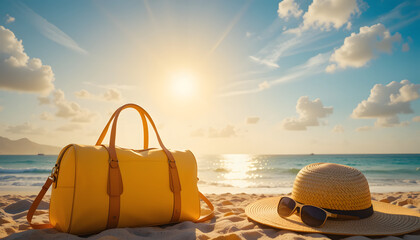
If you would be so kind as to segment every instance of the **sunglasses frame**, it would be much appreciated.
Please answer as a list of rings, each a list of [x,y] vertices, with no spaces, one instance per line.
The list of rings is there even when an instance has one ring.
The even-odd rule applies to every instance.
[[[338,215],[333,213],[331,213],[321,208],[316,206],[303,204],[299,203],[293,199],[289,197],[285,196],[286,197],[281,197],[279,201],[279,202],[278,206],[283,198],[287,198],[292,200],[295,202],[295,206],[294,208],[289,215],[285,216],[280,216],[280,213],[279,216],[284,218],[287,217],[291,216],[296,210],[298,207],[300,208],[299,215],[300,218],[304,224],[309,226],[312,227],[314,227],[305,223],[302,219],[301,212],[302,214],[302,208],[305,206],[309,206],[314,207],[323,211],[326,213],[326,216],[322,224],[318,226],[315,227],[320,228],[324,226],[326,222],[329,217],[333,218],[337,218]],[[277,210],[278,212],[278,208],[277,206]]]

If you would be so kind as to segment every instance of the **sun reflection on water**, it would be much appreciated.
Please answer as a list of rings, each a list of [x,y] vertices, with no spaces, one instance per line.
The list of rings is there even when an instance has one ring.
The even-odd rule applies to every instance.
[[[258,169],[258,160],[251,155],[245,154],[226,154],[222,155],[222,159],[220,161],[220,166],[223,171],[222,178],[223,178],[220,182],[224,184],[242,188],[250,187],[256,183],[248,180],[255,179],[261,176],[252,172]]]

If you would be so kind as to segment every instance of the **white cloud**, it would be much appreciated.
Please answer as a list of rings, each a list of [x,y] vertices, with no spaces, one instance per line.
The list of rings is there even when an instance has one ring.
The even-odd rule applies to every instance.
[[[294,36],[289,34],[282,34],[275,39],[271,41],[264,47],[254,56],[250,56],[251,60],[260,64],[264,64],[272,68],[276,68],[280,67],[276,64],[279,58],[287,56],[292,51],[309,43],[313,41],[314,36],[306,36],[306,35],[302,37],[302,35],[298,36]]]
[[[397,116],[394,116],[390,117],[378,118],[376,122],[375,121],[375,126],[382,127],[391,127],[399,124],[400,123],[398,118]]]
[[[284,0],[278,3],[278,16],[281,18],[288,20],[290,16],[297,18],[302,15],[303,11],[299,9],[299,5],[293,0]]]
[[[400,123],[398,116],[398,114],[409,114],[414,112],[411,108],[410,102],[420,98],[419,90],[420,88],[420,84],[415,84],[411,83],[407,80],[403,80],[400,82],[393,81],[387,85],[377,84],[371,89],[370,95],[367,100],[363,100],[353,111],[351,116],[356,119],[365,118],[376,119],[375,126],[380,127],[388,127],[406,125],[406,123]]]
[[[313,77],[315,75],[323,72],[323,70],[328,62],[329,57],[331,53],[323,53],[315,56],[307,60],[307,62],[292,68],[284,75],[278,78],[273,79],[268,81],[268,80],[263,81],[259,83],[254,87],[249,89],[236,91],[231,91],[221,94],[222,98],[223,97],[248,94],[261,92],[275,85],[286,82],[298,79],[309,75]],[[232,85],[236,85],[235,83]]]
[[[371,126],[364,126],[356,128],[356,131],[359,132],[363,132],[372,130],[374,128]]]
[[[377,56],[381,52],[392,53],[392,43],[401,41],[401,35],[398,33],[391,35],[389,31],[382,24],[378,23],[370,27],[367,26],[361,27],[359,33],[353,33],[348,37],[345,38],[344,43],[340,48],[336,49],[334,53],[331,55],[330,62],[334,62],[326,68],[326,72],[332,72],[339,68],[344,69],[348,67],[360,68],[366,65],[369,61]]]
[[[392,104],[408,102],[415,100],[419,98],[420,98],[419,90],[420,88],[420,84],[413,84],[411,83],[407,80],[402,80],[401,83],[402,85],[396,93],[392,93],[390,96],[390,103]]]
[[[258,117],[249,117],[246,119],[246,123],[249,124],[257,124],[259,122],[260,118]]]
[[[270,83],[268,81],[264,81],[258,84],[258,88],[259,90],[263,90],[267,89],[271,87]]]
[[[236,132],[237,131],[233,125],[226,125],[225,127],[220,129],[216,129],[211,127],[209,128],[208,137],[211,138],[226,138],[233,137],[237,135]]]
[[[69,101],[65,98],[65,93],[59,89],[54,91],[52,95],[52,99],[46,98],[41,98],[43,102],[53,104],[56,109],[55,116],[62,118],[69,119],[73,122],[91,122],[96,115],[89,110],[84,108],[75,102]]]
[[[45,134],[45,129],[38,127],[37,127],[30,123],[26,122],[22,124],[8,126],[6,129],[6,131],[11,133],[18,134],[31,134],[35,135],[40,134]]]
[[[53,115],[51,113],[47,112],[43,112],[42,114],[41,112],[40,119],[42,120],[49,121],[53,121],[55,119]]]
[[[46,105],[50,104],[50,101],[49,96],[38,96],[38,101],[40,105]]]
[[[350,19],[352,15],[357,14],[359,10],[356,0],[314,0],[310,6],[308,7],[308,11],[304,14],[303,18],[304,20],[302,29],[305,30],[311,27],[329,31],[333,27],[338,29],[344,25],[350,23]]]
[[[324,107],[320,99],[318,98],[312,101],[307,96],[303,96],[299,98],[296,107],[296,111],[299,115],[299,117],[293,117],[285,118],[282,122],[282,127],[287,130],[306,130],[310,126],[319,126],[319,118],[324,118],[333,112],[333,107]]]
[[[115,89],[111,89],[105,90],[107,91],[102,94],[100,94],[96,95],[84,89],[83,89],[79,91],[74,93],[74,94],[77,98],[86,99],[96,100],[103,101],[120,101],[122,97],[121,96],[121,92]]]
[[[43,35],[47,38],[63,46],[78,52],[85,54],[88,52],[82,48],[69,36],[56,26],[48,21],[46,19],[39,15],[27,6],[21,2],[17,3],[24,16],[28,18],[30,23],[34,25],[41,33]]]
[[[391,116],[393,117],[378,118],[375,123],[375,127],[388,127],[401,126],[405,126],[409,125],[409,122],[400,122],[398,117],[396,116]]]
[[[402,46],[402,51],[404,52],[408,52],[410,49],[410,47],[408,43],[404,43]]]
[[[32,92],[46,95],[54,89],[53,80],[54,82],[54,73],[49,65],[43,65],[41,60],[38,58],[31,58],[24,52],[24,48],[22,44],[22,40],[18,40],[12,31],[1,26],[0,27],[0,89],[23,92]]]
[[[97,95],[91,93],[84,89],[74,93],[77,98],[84,99],[96,100],[109,101],[120,101],[122,98],[120,91],[115,89],[107,89],[105,93]]]
[[[399,0],[400,4],[390,11],[378,17],[374,22],[378,22],[389,25],[390,29],[399,29],[418,20],[420,18],[419,5],[417,1],[400,1]]]
[[[325,70],[326,72],[331,73],[335,71],[336,71],[337,67],[337,65],[333,64],[331,64],[327,66]]]
[[[12,23],[15,22],[15,17],[13,17],[8,14],[6,14],[6,24]]]
[[[103,96],[105,100],[110,101],[120,101],[121,99],[121,94],[118,90],[114,89],[108,89],[104,94]]]
[[[111,89],[105,90],[107,91],[102,94],[98,94],[98,95],[91,93],[88,91],[84,89],[83,89],[79,91],[74,93],[74,94],[77,98],[94,100],[105,101],[121,101],[122,98],[121,93],[121,92],[115,89]]]
[[[79,104],[66,100],[65,97],[64,92],[61,90],[56,90],[53,95],[53,99],[52,101],[56,107],[57,111],[55,115],[58,117],[66,118],[70,118],[72,122],[90,122],[94,116],[96,114],[94,114],[87,109],[81,108]]]
[[[91,93],[84,89],[83,89],[79,91],[74,93],[77,98],[85,99],[89,99],[93,97]]]
[[[264,59],[261,59],[254,56],[249,56],[250,59],[255,62],[262,65],[265,65],[271,68],[279,68],[279,65],[274,62]]]
[[[351,30],[352,24],[351,22],[348,22],[346,28],[347,30]]]
[[[72,123],[64,125],[63,125],[55,129],[58,131],[71,132],[73,131],[82,129],[82,126],[79,124]]]
[[[420,116],[416,116],[412,118],[412,121],[415,122],[420,122]]]
[[[248,39],[249,38],[253,36],[255,34],[247,31],[245,35]]]
[[[333,133],[343,133],[344,131],[344,127],[341,125],[335,125],[333,129],[332,130]]]

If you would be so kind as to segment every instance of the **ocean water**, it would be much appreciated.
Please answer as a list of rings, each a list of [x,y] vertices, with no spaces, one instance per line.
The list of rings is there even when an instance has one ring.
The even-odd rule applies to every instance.
[[[389,154],[347,155],[261,155],[235,154],[225,154],[223,155],[197,155],[199,186],[200,190],[205,193],[222,193],[226,192],[235,193],[286,193],[291,191],[295,177],[301,168],[311,163],[320,162],[326,162],[337,163],[351,166],[361,170],[368,180],[372,192],[409,191],[420,191],[420,154]],[[11,192],[37,193],[54,166],[57,156],[0,155],[0,191],[2,195]]]

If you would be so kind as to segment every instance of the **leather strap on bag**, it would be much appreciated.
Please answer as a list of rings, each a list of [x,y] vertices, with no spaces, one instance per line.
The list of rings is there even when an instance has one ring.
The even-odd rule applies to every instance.
[[[212,219],[214,216],[214,207],[212,203],[200,192],[198,192],[199,194],[200,199],[204,201],[210,209],[212,211],[206,215],[202,215],[198,220],[194,221],[198,223],[203,222]]]
[[[57,185],[58,171],[60,167],[61,161],[64,155],[64,154],[72,145],[70,144],[63,148],[60,153],[56,163],[51,172],[51,174],[47,179],[45,183],[39,193],[35,199],[32,203],[31,206],[28,211],[27,216],[27,220],[31,227],[35,229],[53,228],[51,227],[54,227],[50,224],[34,224],[31,222],[34,214],[39,204],[51,185],[55,182]]]
[[[33,202],[31,206],[28,211],[27,216],[27,220],[30,225],[33,229],[39,229],[52,228],[54,227],[50,224],[33,224],[32,221],[33,216],[36,210],[42,199],[54,181],[52,177],[48,177],[46,181],[41,190]]]
[[[173,208],[173,213],[171,218],[171,222],[178,222],[180,217],[181,211],[181,186],[178,172],[175,160],[173,156],[170,151],[166,148],[162,142],[155,125],[152,119],[148,113],[144,109],[137,105],[133,104],[126,104],[116,110],[116,111],[113,115],[113,120],[110,137],[109,147],[108,149],[111,161],[118,165],[118,160],[115,148],[116,132],[116,128],[119,115],[121,111],[127,108],[133,108],[137,110],[140,114],[145,116],[152,126],[155,133],[157,137],[158,142],[160,146],[165,153],[168,159],[169,173],[169,182],[170,188],[173,193],[174,197]],[[106,133],[111,121],[111,118],[101,135],[102,136],[98,140],[97,145],[101,144],[101,142]],[[112,185],[114,180],[110,179],[109,182]],[[114,210],[119,212],[119,207],[118,210]]]
[[[118,162],[111,159],[110,155],[109,158],[109,170],[108,175],[107,192],[109,196],[109,211],[107,224],[107,228],[117,228],[119,220],[120,204],[120,196],[123,191],[123,185],[121,173]],[[109,151],[106,146],[102,145],[107,151],[109,155]]]

